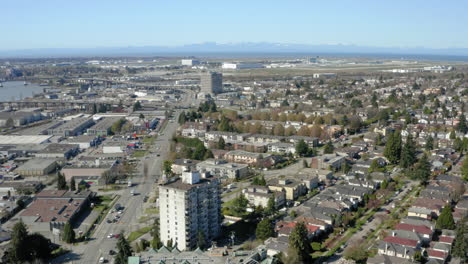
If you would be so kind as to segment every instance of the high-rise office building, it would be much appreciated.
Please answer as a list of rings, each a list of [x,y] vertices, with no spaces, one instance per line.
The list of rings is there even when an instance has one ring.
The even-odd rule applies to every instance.
[[[217,94],[222,93],[223,89],[222,73],[213,72],[209,72],[209,73],[202,74],[200,84],[201,88],[201,92],[204,93]]]
[[[220,182],[217,178],[209,177],[201,178],[199,171],[191,171],[187,172],[183,172],[181,178],[170,179],[159,186],[160,224],[160,239],[166,246],[168,241],[172,240],[173,245],[176,245],[179,250],[188,250],[196,248],[199,232],[203,233],[206,242],[209,243],[220,234],[221,218]]]

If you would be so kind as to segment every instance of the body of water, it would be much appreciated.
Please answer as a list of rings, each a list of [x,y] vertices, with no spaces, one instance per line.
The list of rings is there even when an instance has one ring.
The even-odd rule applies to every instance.
[[[47,86],[40,86],[37,84],[28,83],[28,85],[24,85],[24,81],[8,81],[2,83],[3,87],[0,87],[0,101],[4,102],[5,101],[11,101],[23,99],[27,97],[31,97],[35,94],[39,94],[42,93],[44,88],[47,88]]]

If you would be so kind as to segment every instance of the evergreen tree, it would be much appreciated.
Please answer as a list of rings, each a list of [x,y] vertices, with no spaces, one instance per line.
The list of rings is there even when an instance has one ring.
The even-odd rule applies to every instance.
[[[468,156],[466,156],[461,167],[462,177],[465,181],[468,181]]]
[[[449,138],[453,140],[456,138],[456,134],[454,130],[453,129],[450,133]]]
[[[289,247],[293,249],[291,250],[296,253],[300,261],[307,263],[310,259],[311,247],[309,241],[307,228],[303,222],[298,222],[292,231],[289,237]]]
[[[257,224],[256,233],[256,238],[261,240],[265,240],[274,235],[273,226],[271,220],[267,218],[266,218],[259,222],[258,226]]]
[[[220,137],[217,144],[217,148],[220,149],[224,150],[225,148],[225,141],[223,137]]]
[[[436,228],[439,229],[448,229],[452,230],[455,229],[455,224],[452,213],[452,208],[448,205],[446,205],[443,209],[436,222]]]
[[[75,240],[75,233],[69,221],[67,221],[62,232],[62,240],[67,243],[73,243]]]
[[[58,190],[68,190],[68,186],[67,188],[66,181],[64,175],[59,172],[57,174],[57,186]]]
[[[117,246],[118,252],[116,258],[116,262],[114,263],[121,264],[126,264],[128,260],[128,257],[132,255],[132,250],[130,245],[124,236],[123,232],[121,232],[118,239]]]
[[[296,153],[300,156],[306,156],[309,151],[309,149],[307,143],[302,139],[300,140],[299,140],[295,147],[296,151]]]
[[[454,243],[452,248],[452,252],[453,256],[460,257],[463,263],[467,263],[468,261],[468,256],[467,252],[468,246],[468,219],[463,217],[457,225],[456,231],[456,235]]]
[[[70,189],[71,191],[75,191],[76,189],[76,185],[74,177],[72,177],[70,181]]]
[[[27,246],[28,242],[27,238],[28,236],[28,232],[25,224],[21,220],[14,225],[11,237],[11,248],[8,252],[8,258],[11,263],[22,263],[26,261],[30,258]]]
[[[384,151],[384,155],[392,164],[396,164],[399,162],[401,154],[401,136],[399,132],[397,132],[399,131],[389,134]]]
[[[204,233],[200,230],[199,229],[197,236],[197,247],[201,249],[205,249],[207,247],[207,243]]]
[[[378,108],[377,96],[375,92],[372,94],[371,102],[372,106],[372,107],[377,108]]]
[[[142,107],[141,103],[138,101],[134,103],[133,107],[133,111],[137,111],[141,109]]]
[[[181,126],[182,125],[186,122],[186,115],[184,110],[179,116],[178,118],[178,122]]]
[[[457,130],[465,134],[468,133],[468,126],[466,118],[464,114],[461,114],[459,118],[459,123],[457,125]]]
[[[276,204],[274,196],[271,196],[268,201],[267,206],[265,209],[265,212],[269,215],[271,215],[275,213],[276,208]]]
[[[419,180],[422,184],[426,184],[429,179],[431,175],[431,169],[430,164],[428,160],[428,158],[426,154],[424,154],[415,166],[411,174],[412,178],[415,180]]]
[[[158,249],[162,247],[163,245],[160,238],[159,225],[159,220],[157,217],[154,221],[153,227],[151,233],[151,234],[153,238],[151,243],[151,247],[154,249]]]
[[[413,165],[416,161],[416,149],[415,144],[411,135],[408,135],[406,142],[402,149],[401,155],[400,166],[403,168],[408,168]]]
[[[332,154],[334,151],[334,147],[331,141],[329,141],[325,144],[324,149],[324,153],[327,154]]]
[[[266,181],[263,175],[260,177],[255,177],[252,182],[253,186],[254,185],[266,186]]]
[[[434,149],[434,138],[431,136],[430,136],[426,138],[425,149],[429,151]]]

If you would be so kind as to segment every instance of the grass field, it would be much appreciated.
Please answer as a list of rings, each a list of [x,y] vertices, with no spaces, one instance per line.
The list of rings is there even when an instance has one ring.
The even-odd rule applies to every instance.
[[[137,239],[147,233],[150,232],[152,227],[145,227],[130,233],[129,238],[128,236],[128,241],[131,242],[135,241]]]
[[[145,150],[137,150],[133,152],[132,155],[133,158],[140,158],[144,157],[147,153],[147,151]]]

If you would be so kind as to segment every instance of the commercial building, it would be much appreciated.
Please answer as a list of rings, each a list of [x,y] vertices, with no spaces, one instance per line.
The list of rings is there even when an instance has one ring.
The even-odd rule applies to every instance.
[[[43,119],[44,117],[41,113],[41,112],[34,109],[32,110],[28,111],[27,110],[10,112],[0,112],[0,127],[6,127],[19,126],[35,122]]]
[[[202,93],[209,94],[217,94],[222,93],[223,89],[223,86],[222,73],[210,72],[209,73],[203,74],[202,73],[200,83],[201,91]]]
[[[159,187],[160,221],[160,238],[165,243],[172,241],[175,246],[180,250],[188,250],[196,247],[198,232],[202,232],[208,244],[220,234],[221,222],[221,211],[220,184],[217,178],[201,178],[200,173],[196,171],[183,172],[181,178],[173,178],[162,184]]]
[[[91,118],[83,118],[79,117],[71,120],[55,128],[49,129],[48,132],[49,135],[66,136],[66,137],[71,136],[76,136],[83,133],[87,128],[91,127],[94,123],[93,119]]]
[[[19,135],[0,135],[0,145],[4,145],[33,144],[41,144],[50,142],[50,138],[53,136],[37,135],[23,135],[25,136]]]
[[[121,118],[115,117],[106,117],[99,121],[95,124],[86,130],[88,135],[101,136],[106,136],[110,134],[111,132],[111,128],[114,123],[120,119]]]
[[[44,190],[37,194],[35,199],[19,216],[22,221],[27,225],[30,232],[37,232],[51,239],[52,234],[59,234],[67,222],[73,222],[81,211],[88,206],[93,193],[86,191],[79,192],[60,190]]]
[[[223,69],[239,70],[242,69],[252,69],[265,68],[265,66],[261,64],[253,63],[236,63],[225,62],[222,66]]]
[[[187,59],[182,59],[181,61],[181,65],[186,66],[190,66],[199,65],[200,63],[200,61],[199,60]]]
[[[77,144],[68,144],[52,143],[47,145],[48,146],[44,148],[46,149],[41,150],[34,154],[35,157],[42,158],[63,158],[68,159],[76,155],[79,151],[79,145]]]
[[[56,160],[54,159],[42,159],[36,158],[28,161],[15,170],[15,173],[17,173],[22,176],[40,176],[47,175],[55,170],[57,166]]]

